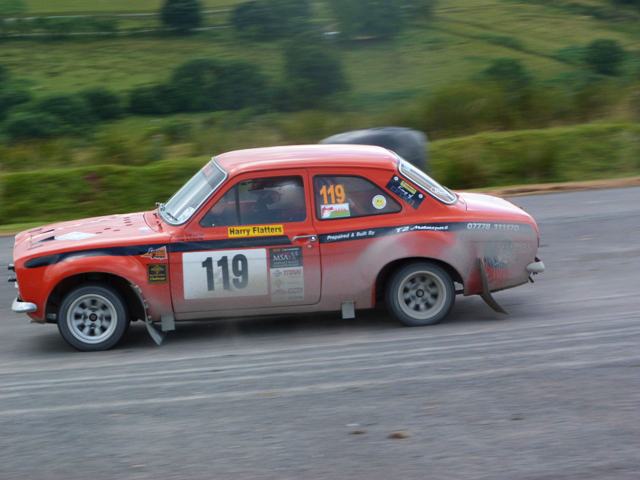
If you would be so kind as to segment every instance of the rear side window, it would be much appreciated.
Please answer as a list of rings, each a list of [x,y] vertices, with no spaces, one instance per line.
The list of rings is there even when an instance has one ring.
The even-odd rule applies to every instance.
[[[314,193],[316,218],[322,220],[346,218],[395,213],[401,211],[401,205],[381,188],[364,178],[355,176],[314,176]]]

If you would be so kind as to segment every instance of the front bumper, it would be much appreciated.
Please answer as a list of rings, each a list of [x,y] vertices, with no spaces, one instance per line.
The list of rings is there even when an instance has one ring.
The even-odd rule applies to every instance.
[[[19,300],[19,297],[16,297],[12,304],[12,310],[16,313],[31,313],[37,311],[38,308],[36,304]]]

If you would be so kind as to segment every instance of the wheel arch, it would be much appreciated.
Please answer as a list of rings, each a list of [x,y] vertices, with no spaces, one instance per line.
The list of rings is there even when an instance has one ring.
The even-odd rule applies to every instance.
[[[118,275],[104,272],[89,272],[72,275],[61,280],[52,290],[47,299],[45,307],[45,316],[47,323],[57,323],[57,318],[60,306],[65,296],[73,289],[86,283],[103,284],[112,288],[121,296],[129,311],[129,315],[132,320],[145,318],[145,307],[142,303],[139,296],[134,292],[132,283],[128,280]]]
[[[398,259],[388,263],[381,269],[376,278],[376,282],[374,287],[373,296],[374,305],[380,300],[384,298],[385,291],[390,280],[394,272],[409,264],[421,262],[431,263],[440,267],[451,277],[452,281],[464,285],[463,279],[459,272],[452,266],[446,262],[438,259],[427,257],[408,257],[406,258]]]

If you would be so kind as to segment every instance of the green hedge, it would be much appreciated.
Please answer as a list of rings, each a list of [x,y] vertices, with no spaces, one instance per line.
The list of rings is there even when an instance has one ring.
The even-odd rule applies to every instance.
[[[35,222],[44,222],[153,209],[158,201],[165,202],[181,185],[204,165],[205,160],[201,159],[162,161],[146,167],[130,167],[110,165],[59,170],[44,170],[6,174],[0,176],[0,224]]]
[[[467,137],[433,142],[430,147],[433,176],[447,186],[462,189],[525,184],[591,180],[640,175],[640,123],[623,124],[593,124],[562,128],[501,133],[488,133]],[[143,167],[107,165],[81,168],[0,174],[0,224],[51,221],[153,209],[156,201],[165,201],[207,161],[203,157],[196,159],[165,160]]]
[[[447,186],[460,189],[543,183],[595,180],[640,175],[640,123],[622,124],[591,124],[551,129],[479,134],[474,136],[436,141],[431,145],[432,171],[434,177]]]

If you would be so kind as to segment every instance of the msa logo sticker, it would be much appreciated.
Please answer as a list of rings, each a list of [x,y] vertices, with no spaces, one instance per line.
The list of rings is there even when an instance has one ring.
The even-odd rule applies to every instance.
[[[263,295],[267,295],[268,289],[267,254],[266,249],[252,249],[250,250],[209,251],[187,253],[183,253],[183,263],[184,299],[220,298]]]
[[[160,284],[167,283],[168,279],[167,270],[167,264],[154,264],[150,265],[147,265],[148,275],[148,284]]]
[[[340,203],[338,204],[331,204],[321,205],[321,219],[339,218],[346,217],[350,217],[350,208],[348,203]]]
[[[148,258],[158,260],[163,260],[167,259],[167,248],[168,247],[164,246],[156,249],[150,248],[148,249],[147,253],[141,255],[141,257],[146,258]]]
[[[256,226],[248,226],[228,227],[228,237],[231,238],[256,237],[265,236],[275,236],[284,235],[284,230],[283,225],[260,225]]]
[[[302,247],[269,248],[270,284],[270,293],[272,302],[300,302],[304,300],[304,276]]]

